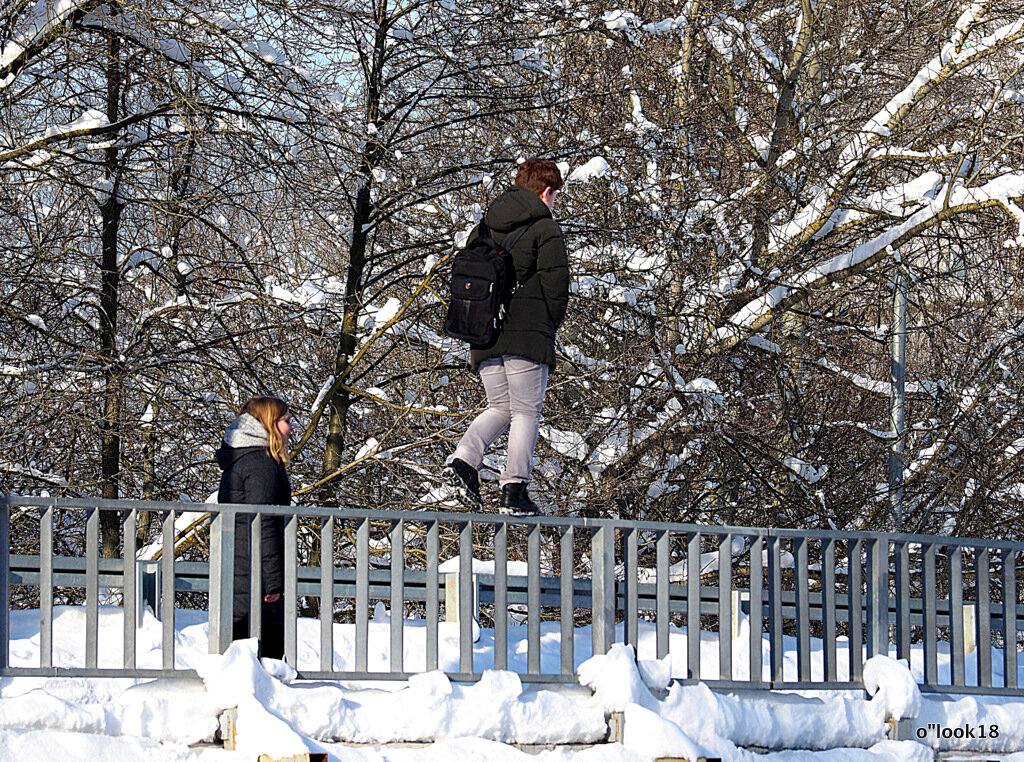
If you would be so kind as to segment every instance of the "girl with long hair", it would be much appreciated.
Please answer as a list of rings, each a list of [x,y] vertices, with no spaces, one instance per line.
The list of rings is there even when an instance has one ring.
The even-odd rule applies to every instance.
[[[218,503],[240,503],[256,505],[291,505],[291,487],[286,470],[288,438],[293,428],[288,404],[275,397],[255,397],[246,402],[239,414],[225,432],[222,445],[215,456],[223,471],[218,496]],[[283,659],[284,637],[284,521],[281,516],[262,516],[260,538],[262,585],[260,593],[261,609],[260,656]],[[250,586],[250,540],[253,514],[237,514],[235,525],[233,617],[233,640],[249,638]]]

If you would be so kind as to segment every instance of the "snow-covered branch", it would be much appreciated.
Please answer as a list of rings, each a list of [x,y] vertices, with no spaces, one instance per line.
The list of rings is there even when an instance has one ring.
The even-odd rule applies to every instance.
[[[863,272],[924,231],[960,214],[977,212],[985,208],[998,207],[1005,209],[1012,200],[1024,197],[1024,173],[1014,173],[997,178],[978,188],[967,188],[957,181],[953,185],[947,206],[945,192],[939,192],[924,206],[905,220],[852,250],[807,269],[747,303],[732,316],[727,324],[719,327],[712,351],[717,352],[730,348],[771,322],[775,316],[803,298],[807,292],[814,291]]]
[[[0,151],[0,162],[11,162],[64,141],[79,138],[115,134],[127,127],[167,113],[171,110],[171,105],[163,104],[142,112],[136,113],[112,123],[107,118],[105,114],[97,110],[88,110],[71,123],[47,128],[42,134],[19,146]]]
[[[925,64],[902,90],[861,126],[840,154],[835,173],[821,184],[813,199],[787,223],[772,230],[771,250],[775,252],[803,244],[817,233],[841,204],[843,195],[863,161],[875,151],[879,143],[893,134],[912,110],[941,83],[980,60],[1024,39],[1024,19],[1020,19],[975,42],[969,42],[968,37],[978,24],[984,11],[992,3],[976,3],[962,15],[953,34],[937,55]]]
[[[0,51],[0,90],[7,88],[15,79],[18,73],[63,34],[66,26],[103,4],[103,0],[38,0],[19,29]]]

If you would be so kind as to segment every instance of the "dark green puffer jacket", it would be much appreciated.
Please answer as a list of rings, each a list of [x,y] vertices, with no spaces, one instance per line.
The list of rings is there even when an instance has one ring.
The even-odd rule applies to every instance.
[[[505,355],[522,356],[555,369],[554,335],[566,316],[569,293],[569,267],[561,228],[539,196],[531,191],[516,187],[505,192],[494,201],[486,213],[485,220],[495,241],[500,245],[508,234],[528,223],[534,223],[511,250],[519,278],[523,284],[513,297],[501,334],[491,347],[471,350],[471,360],[474,371],[485,359]]]

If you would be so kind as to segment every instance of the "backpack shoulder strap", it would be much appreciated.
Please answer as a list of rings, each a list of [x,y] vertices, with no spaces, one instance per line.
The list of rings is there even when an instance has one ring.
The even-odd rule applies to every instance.
[[[533,220],[520,228],[516,233],[507,236],[500,248],[505,252],[510,252],[514,247],[537,220]],[[486,229],[485,223],[481,220],[481,225]]]
[[[523,226],[517,231],[506,238],[501,247],[502,252],[509,254],[511,250],[538,220],[535,219]],[[512,291],[513,294],[531,277],[536,273],[536,263],[527,270],[524,277],[520,279],[517,272],[515,273],[516,279]]]

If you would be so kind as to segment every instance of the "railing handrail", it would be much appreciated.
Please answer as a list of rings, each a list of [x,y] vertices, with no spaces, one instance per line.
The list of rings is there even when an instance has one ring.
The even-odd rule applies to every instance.
[[[427,521],[469,521],[486,524],[511,524],[590,528],[609,527],[618,529],[625,526],[643,531],[671,531],[676,533],[729,534],[740,537],[770,537],[854,541],[860,539],[884,540],[894,543],[925,544],[946,547],[1005,549],[1024,552],[1024,541],[914,533],[859,530],[828,530],[774,527],[750,527],[735,525],[705,525],[688,523],[572,516],[525,516],[457,511],[430,511],[387,509],[344,506],[276,505],[230,503],[202,503],[124,499],[41,497],[0,495],[0,506],[19,507],[40,507],[49,506],[66,509],[124,510],[129,509],[202,513],[239,513],[284,516],[300,515],[307,518],[333,518]]]

